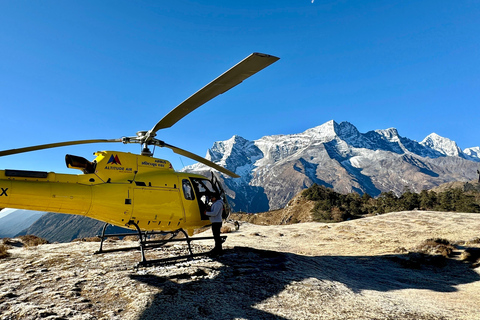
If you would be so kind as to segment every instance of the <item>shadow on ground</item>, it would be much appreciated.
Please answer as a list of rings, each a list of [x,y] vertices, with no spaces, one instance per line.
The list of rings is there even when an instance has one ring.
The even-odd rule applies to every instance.
[[[155,298],[153,302],[143,313],[140,319],[220,319],[286,319],[255,308],[253,306],[280,293],[289,284],[311,278],[315,278],[322,281],[335,282],[342,284],[354,293],[359,293],[363,290],[374,290],[384,292],[403,289],[425,289],[440,292],[456,292],[455,286],[480,280],[480,276],[465,263],[460,261],[447,259],[441,267],[436,263],[414,264],[414,268],[406,267],[407,255],[363,256],[325,256],[309,257],[294,254],[240,247],[226,250],[224,255],[218,259],[220,267],[206,267],[199,264],[187,273],[181,273],[166,277],[151,275],[132,275],[131,278],[163,290]]]

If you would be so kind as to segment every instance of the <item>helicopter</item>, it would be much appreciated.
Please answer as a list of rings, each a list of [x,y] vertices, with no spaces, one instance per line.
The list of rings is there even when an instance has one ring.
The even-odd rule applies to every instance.
[[[163,147],[171,149],[175,153],[193,159],[231,177],[238,178],[237,174],[193,153],[169,144],[157,138],[157,132],[170,127],[189,114],[210,100],[234,87],[249,77],[277,61],[278,57],[261,53],[252,53],[174,108],[148,131],[138,131],[135,136],[124,137],[113,139],[97,139],[68,141],[0,151],[0,156],[5,156],[45,149],[84,144],[103,143],[136,143],[141,145],[141,154],[113,151],[99,151],[94,153],[95,159],[91,161],[82,157],[66,154],[65,159],[66,167],[81,170],[82,174],[61,174],[53,172],[8,169],[0,171],[0,207],[80,215],[105,222],[101,238],[100,250],[96,253],[102,253],[115,250],[103,250],[103,241],[110,236],[120,236],[124,234],[106,235],[105,231],[108,224],[134,230],[139,237],[142,256],[141,264],[147,264],[143,250],[164,245],[167,240],[156,241],[147,239],[149,235],[171,233],[170,241],[174,241],[178,232],[183,233],[187,240],[190,256],[193,256],[190,244],[194,230],[205,226],[210,223],[204,212],[207,208],[209,199],[213,194],[220,195],[225,204],[224,213],[229,211],[225,192],[218,178],[213,172],[210,179],[202,175],[175,171],[169,161],[153,157],[150,147]]]

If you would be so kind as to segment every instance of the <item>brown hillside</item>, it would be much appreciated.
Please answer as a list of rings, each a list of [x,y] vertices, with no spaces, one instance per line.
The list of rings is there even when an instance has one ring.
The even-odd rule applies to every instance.
[[[480,192],[480,183],[476,180],[472,180],[474,181],[465,182],[459,181],[449,182],[441,185],[437,187],[431,189],[431,191],[438,192],[436,193],[447,191],[445,190],[452,189],[460,189],[466,192],[471,191],[476,192]]]
[[[313,222],[311,211],[316,203],[314,201],[306,200],[302,195],[302,191],[291,200],[289,202],[285,208],[261,213],[252,214],[236,213],[230,216],[234,220],[247,222],[262,225],[283,225],[304,222]]]

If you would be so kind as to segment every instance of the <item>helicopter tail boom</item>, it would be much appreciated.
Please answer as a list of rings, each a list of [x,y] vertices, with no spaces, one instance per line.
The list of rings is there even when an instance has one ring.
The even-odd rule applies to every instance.
[[[67,176],[71,179],[76,176],[70,175],[60,175],[50,172],[11,170],[0,170],[0,207],[63,213],[85,215],[88,211],[91,205],[92,199],[92,192],[90,186],[79,184],[74,181],[63,181],[63,176]]]

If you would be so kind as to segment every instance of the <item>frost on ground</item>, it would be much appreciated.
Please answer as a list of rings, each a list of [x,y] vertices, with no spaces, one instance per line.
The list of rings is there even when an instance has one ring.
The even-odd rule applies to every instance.
[[[166,265],[135,269],[135,264],[140,258],[139,252],[120,252],[101,255],[92,255],[99,243],[80,242],[61,244],[46,244],[28,248],[16,247],[9,248],[10,257],[0,260],[0,319],[478,319],[478,306],[480,302],[480,270],[473,261],[461,260],[466,250],[479,248],[480,215],[413,211],[389,214],[336,224],[308,223],[278,226],[260,226],[244,223],[238,231],[228,234],[225,254],[216,260],[205,257],[172,265]],[[429,238],[447,239],[454,247],[450,258],[435,254],[435,248],[429,247],[429,254],[420,253],[420,246]],[[146,252],[149,259],[185,254],[186,246],[176,245]],[[203,252],[212,248],[212,241],[197,241],[193,247],[194,252]],[[106,244],[112,247],[127,245],[122,241]]]

